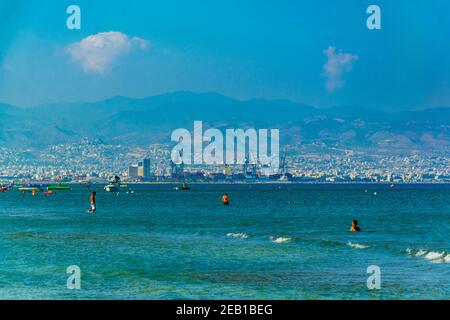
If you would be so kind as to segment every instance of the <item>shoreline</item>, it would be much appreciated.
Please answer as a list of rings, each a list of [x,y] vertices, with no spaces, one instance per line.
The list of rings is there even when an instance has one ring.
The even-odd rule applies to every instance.
[[[193,181],[191,182],[186,182],[190,185],[388,185],[386,186],[395,185],[450,185],[450,182],[320,182],[316,181],[312,182],[304,181],[305,182],[293,181],[208,181],[210,182],[202,181]],[[146,181],[138,182],[134,181],[130,182],[126,181],[122,181],[121,184],[136,185],[179,185],[185,181]],[[57,184],[66,185],[85,185],[89,182],[67,182],[45,181],[34,181],[30,182],[17,182],[16,185],[31,184],[48,184],[53,185]],[[107,181],[100,181],[98,182],[90,182],[93,185],[109,184]]]

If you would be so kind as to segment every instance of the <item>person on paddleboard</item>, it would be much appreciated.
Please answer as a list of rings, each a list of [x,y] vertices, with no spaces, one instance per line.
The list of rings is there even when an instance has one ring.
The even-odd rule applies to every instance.
[[[87,211],[90,213],[95,213],[96,211],[96,203],[95,199],[96,193],[94,190],[90,196],[90,201],[91,209]]]

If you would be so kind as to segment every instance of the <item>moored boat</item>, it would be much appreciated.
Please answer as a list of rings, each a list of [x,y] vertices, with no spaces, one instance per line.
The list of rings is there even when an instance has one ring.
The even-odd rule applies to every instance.
[[[120,183],[120,178],[117,176],[115,176],[104,188],[105,191],[110,192],[117,192],[121,190],[119,189],[127,189],[128,187],[127,185],[121,184]]]
[[[175,190],[179,191],[184,190],[190,190],[190,188],[185,181],[182,185],[183,186],[179,186],[175,187]]]
[[[47,187],[48,192],[49,191],[53,191],[58,190],[65,191],[72,190],[72,188],[70,186],[57,184],[58,185],[52,185]]]

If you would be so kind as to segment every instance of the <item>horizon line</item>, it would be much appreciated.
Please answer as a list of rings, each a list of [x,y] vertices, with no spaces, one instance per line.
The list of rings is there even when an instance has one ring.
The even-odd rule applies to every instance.
[[[169,91],[152,95],[148,95],[140,97],[126,96],[119,94],[101,99],[97,99],[89,101],[85,100],[71,101],[64,101],[64,100],[52,102],[47,102],[31,105],[18,105],[6,102],[0,101],[0,105],[4,105],[21,109],[32,109],[50,105],[65,104],[94,104],[120,98],[132,100],[142,100],[174,94],[186,93],[196,95],[204,95],[211,94],[236,101],[241,102],[257,101],[278,102],[286,102],[300,106],[313,108],[316,109],[329,109],[343,107],[357,107],[363,109],[395,114],[407,112],[418,112],[433,109],[445,109],[450,108],[450,106],[431,106],[413,109],[390,111],[383,108],[375,108],[357,104],[343,104],[331,105],[323,107],[307,104],[289,99],[283,98],[275,98],[271,99],[267,98],[247,98],[243,99],[230,96],[214,91],[203,91],[181,90],[172,90],[174,91]]]

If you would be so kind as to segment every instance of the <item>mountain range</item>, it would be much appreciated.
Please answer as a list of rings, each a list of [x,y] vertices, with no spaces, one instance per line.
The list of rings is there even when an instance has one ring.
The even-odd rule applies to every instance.
[[[40,147],[51,144],[77,142],[83,137],[97,138],[105,143],[124,144],[143,146],[153,143],[168,143],[173,129],[185,128],[192,132],[194,120],[202,120],[205,127],[226,128],[280,128],[281,143],[315,143],[353,148],[366,147],[397,151],[423,151],[448,153],[450,149],[450,108],[444,107],[393,113],[357,106],[339,106],[327,108],[317,108],[284,100],[267,100],[261,99],[237,100],[215,93],[195,93],[183,91],[169,93],[140,99],[117,97],[92,103],[54,103],[25,108],[0,103],[0,146],[17,148]]]

